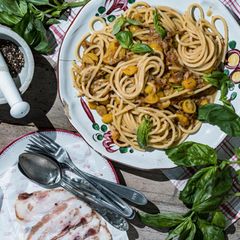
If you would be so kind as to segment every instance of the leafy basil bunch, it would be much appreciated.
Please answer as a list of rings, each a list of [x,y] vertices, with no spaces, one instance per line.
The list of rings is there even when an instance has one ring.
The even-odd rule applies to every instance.
[[[49,25],[59,23],[59,19],[63,11],[69,8],[81,6],[87,3],[90,0],[81,0],[77,2],[66,2],[63,0],[1,0],[0,7],[0,23],[11,28],[25,39],[28,44],[37,51],[44,54],[50,53],[52,49],[50,45],[48,30]]]
[[[175,239],[190,240],[224,240],[224,230],[226,223],[225,217],[218,209],[225,199],[230,193],[233,184],[232,177],[233,170],[231,167],[232,162],[227,160],[221,161],[218,160],[216,151],[210,147],[206,145],[193,142],[186,142],[165,151],[166,153],[171,160],[178,166],[191,167],[201,167],[188,181],[184,188],[180,193],[179,199],[190,209],[188,213],[184,214],[168,213],[153,214],[140,213],[140,218],[143,223],[153,227],[165,228],[167,227],[171,229],[167,238],[167,240]],[[240,151],[236,152],[240,155]]]

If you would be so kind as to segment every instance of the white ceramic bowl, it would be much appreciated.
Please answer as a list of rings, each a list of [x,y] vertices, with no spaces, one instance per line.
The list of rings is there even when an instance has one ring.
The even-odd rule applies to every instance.
[[[24,55],[24,66],[21,71],[18,78],[15,78],[14,80],[21,94],[23,94],[28,88],[32,80],[34,72],[34,59],[30,48],[23,38],[9,28],[4,26],[0,26],[0,39],[3,39],[11,41],[16,44]],[[7,102],[2,93],[0,89],[0,104],[3,104],[8,103]]]

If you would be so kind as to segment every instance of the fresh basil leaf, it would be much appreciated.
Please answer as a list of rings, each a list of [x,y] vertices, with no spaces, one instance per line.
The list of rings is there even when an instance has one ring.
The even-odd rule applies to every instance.
[[[193,223],[192,222],[190,230],[188,234],[188,236],[186,236],[185,240],[194,240],[195,238],[196,233],[197,229],[195,224]]]
[[[220,71],[216,71],[212,72],[213,73],[203,75],[203,79],[207,82],[211,84],[219,89],[221,84],[220,83],[221,79],[224,77],[224,73]]]
[[[35,18],[34,25],[40,38],[40,40],[38,44],[33,48],[40,53],[45,54],[49,53],[53,50],[52,49],[50,45],[50,42],[48,38],[46,29],[45,29],[43,24],[40,20],[36,19]]]
[[[154,26],[155,30],[161,37],[163,39],[166,37],[167,33],[167,31],[163,28],[164,27],[160,25],[159,21],[159,17],[158,10],[156,9],[153,14],[154,16],[153,20],[154,22]]]
[[[29,13],[27,13],[18,24],[16,24],[13,28],[13,30],[23,37],[29,45],[33,47],[38,52],[46,54],[46,53],[50,52],[49,41],[48,42],[46,31],[41,21],[35,18],[35,16]]]
[[[49,0],[25,0],[26,2],[31,3],[37,6],[48,5],[50,4]]]
[[[238,159],[240,159],[240,148],[236,148],[234,152]]]
[[[184,222],[180,223],[176,228],[169,232],[169,234],[166,240],[172,240],[178,237],[178,239],[186,239],[186,237],[188,237],[190,232],[192,232],[193,233],[189,236],[195,235],[196,229],[195,225],[192,221],[191,218],[187,218]],[[188,240],[193,240],[193,238],[189,238]]]
[[[50,18],[50,19],[46,21],[46,22],[47,25],[51,25],[60,23],[60,21],[58,19],[54,18]]]
[[[140,213],[140,218],[141,222],[151,227],[162,228],[169,228],[174,227],[183,222],[185,219],[183,215],[175,213],[164,213],[154,214]]]
[[[63,9],[58,9],[56,10],[52,12],[51,11],[51,16],[54,18],[59,18],[61,15]]]
[[[112,34],[114,35],[120,32],[122,27],[123,27],[124,23],[125,25],[126,19],[122,16],[117,19],[115,21],[113,28]]]
[[[198,183],[198,188],[199,190],[195,193],[193,205],[192,209],[196,212],[201,213],[207,213],[211,211],[213,211],[219,208],[219,206],[223,201],[227,194],[228,194],[232,187],[232,183],[231,171],[229,165],[222,170],[219,168],[213,169],[209,171],[199,179]]]
[[[236,170],[238,171],[235,171],[236,177],[238,181],[239,185],[240,183],[240,170]]]
[[[198,120],[202,121],[203,122],[207,122],[213,125],[214,125],[218,126],[221,130],[230,136],[240,136],[240,118],[235,112],[228,108],[228,107],[217,104],[208,104],[203,106],[202,105],[199,109],[198,114]]]
[[[26,1],[24,0],[20,0],[19,3],[18,7],[19,5],[19,11],[21,15],[22,16],[23,16],[27,13],[28,9],[28,6]]]
[[[34,17],[32,14],[28,13],[27,13],[18,24],[16,24],[13,28],[13,30],[23,37],[27,43],[31,46],[33,45],[36,40],[37,36],[36,29],[34,29]]]
[[[139,26],[143,24],[139,21],[134,19],[126,18],[126,21],[130,24],[132,25]]]
[[[1,0],[0,5],[0,12],[3,12],[8,14],[11,15],[22,17],[27,13],[27,4],[25,0],[18,0],[20,1],[12,0]]]
[[[120,44],[123,48],[129,49],[133,42],[133,36],[131,32],[129,31],[120,31],[122,32],[118,32],[116,35],[116,38]]]
[[[199,219],[197,222],[197,224],[202,233],[203,237],[203,240],[225,240],[225,238],[224,234],[223,229],[220,228],[216,226],[212,225],[206,221],[204,220]]]
[[[15,25],[21,21],[21,17],[10,14],[12,15],[7,14],[9,13],[4,12],[0,12],[0,24],[7,25],[5,26],[11,27]]]
[[[237,192],[233,195],[236,197],[240,197],[240,192]]]
[[[231,81],[229,77],[223,72],[219,71],[215,71],[209,74],[205,74],[203,77],[204,80],[209,83],[218,88],[221,92],[220,100],[224,103],[223,104],[233,110],[232,104],[231,103],[227,98],[228,90],[231,83]]]
[[[178,166],[192,167],[193,166],[200,166],[212,164],[216,164],[217,162],[217,156],[216,151],[212,148],[206,145],[198,143],[192,142],[185,142],[175,147],[171,148],[167,150],[166,151],[167,156]]]
[[[207,177],[210,175],[208,173],[212,171],[214,172],[216,171],[216,167],[211,167],[213,166],[209,167],[208,167],[201,169],[194,174],[188,181],[184,188],[180,193],[179,199],[188,207],[191,208],[194,202],[195,196],[197,191],[199,191],[199,186],[198,184],[201,178],[202,178],[207,174],[208,174]]]
[[[149,134],[152,128],[152,123],[150,119],[146,117],[144,117],[143,120],[139,126],[137,130],[137,141],[140,147],[144,149],[148,146],[148,144]]]
[[[83,6],[89,2],[91,0],[79,0],[75,2],[66,2],[63,4],[62,5],[62,10],[69,8],[74,8],[78,7]]]
[[[130,48],[131,51],[137,54],[146,53],[148,53],[153,52],[152,48],[147,45],[147,44],[140,43],[137,43],[133,44]]]
[[[226,219],[224,215],[221,211],[217,211],[213,213],[213,215],[212,219],[211,224],[223,229],[226,227]]]

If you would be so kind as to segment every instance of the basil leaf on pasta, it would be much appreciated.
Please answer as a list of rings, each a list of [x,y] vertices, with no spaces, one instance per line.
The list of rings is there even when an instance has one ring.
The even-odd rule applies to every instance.
[[[120,18],[119,16],[118,20],[117,18],[113,27],[112,35],[113,34],[115,35],[120,32],[123,25],[125,24],[126,20],[122,15]]]
[[[136,43],[132,45],[130,49],[131,51],[137,54],[142,53],[148,53],[153,52],[152,48],[146,44],[140,43]]]
[[[133,36],[131,32],[129,31],[122,31],[118,33],[117,32],[116,37],[117,39],[120,44],[123,48],[129,49],[131,46],[133,42]]]
[[[230,79],[224,72],[218,71],[213,71],[212,73],[203,75],[203,79],[207,82],[218,88],[221,92],[220,100],[222,101],[225,106],[233,110],[234,110],[232,105],[230,101],[228,100],[227,96],[229,87],[232,81]]]
[[[127,18],[126,20],[129,24],[137,26],[139,26],[143,24],[139,21],[134,19]]]
[[[164,29],[165,28],[161,26],[159,22],[159,16],[157,8],[154,12],[154,19],[153,17],[154,23],[154,27],[156,31],[161,37],[162,39],[166,37],[167,33],[168,32]]]
[[[144,117],[143,121],[142,121],[137,130],[137,141],[140,147],[144,149],[148,146],[148,144],[149,134],[152,128],[152,124],[150,119],[145,117]]]

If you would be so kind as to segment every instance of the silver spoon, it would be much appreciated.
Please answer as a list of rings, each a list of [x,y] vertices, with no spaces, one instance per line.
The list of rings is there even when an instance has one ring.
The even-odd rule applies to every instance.
[[[61,187],[70,192],[79,198],[85,201],[101,215],[107,221],[111,224],[118,229],[123,231],[127,231],[129,226],[125,218],[120,215],[115,207],[108,203],[104,201],[90,196],[79,191],[73,187],[70,180],[67,176],[63,175],[63,172],[60,167],[59,164],[50,158],[44,157],[40,155],[28,153],[24,153],[19,156],[19,160],[18,165],[19,169],[27,178],[45,188],[51,189]]]

